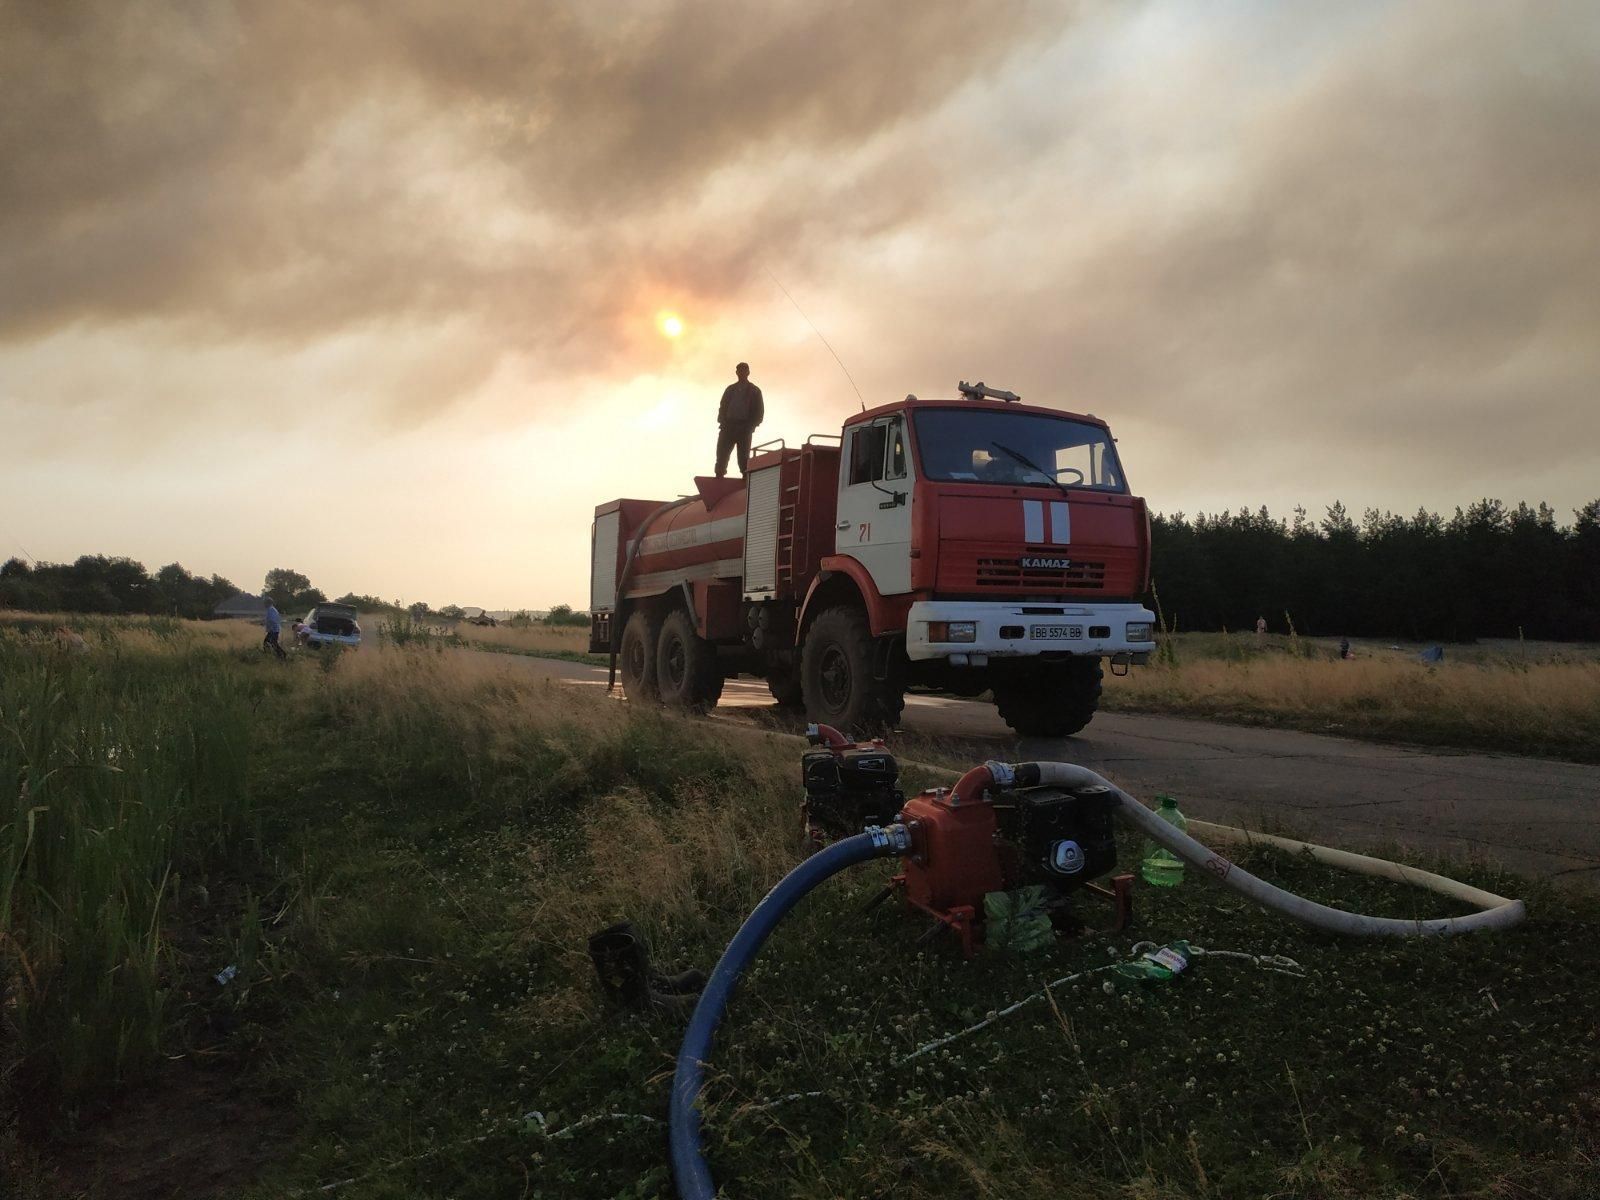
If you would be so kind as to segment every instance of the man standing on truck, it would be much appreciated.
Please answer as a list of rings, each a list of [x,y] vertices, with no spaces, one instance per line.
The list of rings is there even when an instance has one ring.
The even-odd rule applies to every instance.
[[[736,367],[737,381],[726,388],[722,396],[718,416],[719,430],[715,474],[718,479],[725,476],[730,449],[737,449],[737,463],[742,477],[745,473],[753,431],[764,419],[764,404],[761,389],[749,381],[749,365],[741,361]]]

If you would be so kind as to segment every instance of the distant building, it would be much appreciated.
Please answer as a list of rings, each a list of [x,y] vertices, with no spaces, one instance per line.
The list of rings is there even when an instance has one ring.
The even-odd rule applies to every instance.
[[[224,618],[247,619],[259,621],[263,619],[266,607],[261,597],[247,593],[241,593],[219,602],[212,611],[212,618]]]

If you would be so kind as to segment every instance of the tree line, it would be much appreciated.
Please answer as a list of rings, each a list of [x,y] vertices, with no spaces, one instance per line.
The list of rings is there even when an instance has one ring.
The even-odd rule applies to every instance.
[[[33,612],[170,616],[199,619],[211,616],[218,604],[240,594],[243,590],[226,577],[194,575],[178,563],[167,564],[151,575],[142,563],[129,558],[87,554],[70,563],[28,562],[15,556],[0,565],[0,607]],[[330,598],[304,574],[289,567],[268,570],[257,595],[271,595],[280,611],[296,614]],[[370,615],[407,613],[415,619],[440,618],[450,620],[462,618],[467,610],[453,604],[436,609],[423,602],[410,603],[350,592],[336,598],[334,602],[351,605]],[[588,624],[587,614],[575,614],[569,605],[557,605],[544,620],[552,624]],[[532,615],[524,611],[511,618],[511,623],[532,623]]]
[[[1180,630],[1251,629],[1259,616],[1281,632],[1291,620],[1302,634],[1388,636],[1419,640],[1468,641],[1481,636],[1600,640],[1600,498],[1575,511],[1572,523],[1561,524],[1549,504],[1508,506],[1486,498],[1446,519],[1423,509],[1408,519],[1369,508],[1358,525],[1339,502],[1315,523],[1301,507],[1288,519],[1272,517],[1266,508],[1188,517],[1183,512],[1152,516],[1152,572],[1156,598],[1167,622]],[[71,564],[30,563],[14,558],[0,565],[0,606],[25,610],[204,617],[241,590],[223,576],[196,576],[175,562],[152,574],[129,558],[84,555]],[[275,567],[262,582],[283,611],[296,611],[328,599],[302,572]],[[453,604],[440,609],[349,592],[337,599],[369,613],[410,611],[413,616],[461,617],[463,610]],[[586,624],[586,616],[562,605],[545,619],[552,623]]]
[[[1600,640],[1600,498],[1574,511],[1572,523],[1560,523],[1549,504],[1508,506],[1485,498],[1446,519],[1422,508],[1410,519],[1368,508],[1358,525],[1340,502],[1314,523],[1301,507],[1289,519],[1273,518],[1265,508],[1187,518],[1183,512],[1152,517],[1152,578],[1165,619],[1181,630],[1253,629],[1258,616],[1281,633],[1291,620],[1299,632],[1318,635],[1399,637],[1414,640],[1470,641],[1481,636]]]

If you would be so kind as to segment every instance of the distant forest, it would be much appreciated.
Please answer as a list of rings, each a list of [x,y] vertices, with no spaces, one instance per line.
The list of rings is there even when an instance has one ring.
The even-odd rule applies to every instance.
[[[1487,637],[1600,640],[1600,498],[1575,511],[1571,524],[1560,523],[1548,504],[1507,506],[1486,498],[1447,519],[1421,509],[1411,519],[1369,509],[1358,525],[1338,503],[1318,522],[1298,508],[1290,519],[1273,518],[1265,508],[1233,514],[1159,515],[1152,517],[1153,578],[1163,617],[1178,631],[1247,630],[1262,616],[1273,630],[1283,632],[1291,619],[1300,633],[1456,641]],[[195,576],[175,562],[150,575],[141,563],[125,558],[86,555],[70,564],[30,563],[14,558],[0,565],[0,607],[39,611],[203,617],[241,589],[222,576]],[[286,611],[326,599],[302,574],[278,567],[265,580]],[[393,607],[375,597],[351,594],[338,598],[368,610]]]
[[[1180,631],[1251,630],[1262,616],[1273,631],[1286,632],[1289,619],[1302,634],[1395,637],[1418,640],[1469,641],[1482,637],[1600,640],[1600,499],[1574,512],[1572,524],[1560,524],[1549,505],[1508,507],[1486,498],[1446,519],[1422,509],[1410,519],[1368,509],[1358,525],[1338,503],[1316,523],[1300,508],[1287,520],[1272,517],[1266,509],[1188,518],[1182,513],[1152,517],[1152,576],[1163,614]]]
[[[13,558],[0,565],[0,607],[36,612],[154,615],[200,618],[211,616],[216,605],[245,591],[224,577],[195,575],[176,562],[149,574],[143,564],[129,558],[86,555],[69,564],[35,563]],[[269,591],[284,612],[327,601],[328,597],[302,574],[288,568],[273,568],[254,592]],[[390,608],[389,603],[370,596],[350,594],[338,600],[369,609]]]

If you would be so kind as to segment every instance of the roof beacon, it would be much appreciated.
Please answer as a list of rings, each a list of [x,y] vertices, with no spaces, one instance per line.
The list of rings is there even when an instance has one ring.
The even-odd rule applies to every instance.
[[[1006,402],[1019,402],[1022,398],[1015,393],[991,388],[987,386],[981,381],[976,384],[970,384],[962,380],[959,384],[959,390],[966,399],[973,400],[987,398],[999,400]]]

